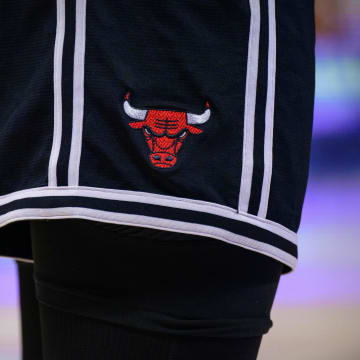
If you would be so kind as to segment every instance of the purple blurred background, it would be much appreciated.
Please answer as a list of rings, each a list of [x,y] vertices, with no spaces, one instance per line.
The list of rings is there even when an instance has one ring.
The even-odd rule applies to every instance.
[[[360,303],[360,132],[360,0],[337,1],[323,0],[317,2],[316,14],[317,32],[316,57],[316,91],[310,176],[299,234],[299,265],[294,273],[283,277],[276,300],[276,305],[287,304]]]
[[[292,314],[296,314],[297,309],[306,307],[309,315],[314,308],[314,314],[331,306],[330,314],[336,319],[337,309],[344,305],[360,308],[360,125],[360,0],[318,0],[316,6],[317,41],[316,50],[316,94],[311,163],[308,187],[299,234],[299,261],[297,269],[291,274],[282,277],[274,305],[274,324],[287,307],[294,310]],[[0,258],[0,359],[7,360],[20,359],[18,299],[18,287],[14,262],[8,259]],[[323,356],[315,350],[313,359],[333,359],[360,360],[360,346],[338,335],[336,341],[350,342],[343,345],[348,354],[335,355],[335,349]],[[286,334],[273,332],[259,356],[264,359],[289,359],[289,354],[282,357],[274,347],[275,342],[285,338]],[[343,323],[344,328],[360,337],[360,327],[351,328],[351,324]],[[296,348],[300,360],[302,349]],[[328,337],[323,339],[325,345],[330,342]],[[315,319],[312,327],[320,326]],[[342,315],[339,321],[348,321]],[[298,339],[305,335],[298,333]],[[282,326],[280,319],[277,328]]]

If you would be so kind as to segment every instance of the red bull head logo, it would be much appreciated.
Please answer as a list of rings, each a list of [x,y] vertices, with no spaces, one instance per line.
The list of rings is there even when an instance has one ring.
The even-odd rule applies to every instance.
[[[129,102],[129,94],[127,94],[123,105],[125,113],[131,118],[135,120],[128,124],[135,129],[142,129],[146,141],[150,150],[149,158],[150,162],[154,167],[159,169],[172,168],[177,161],[178,154],[188,134],[199,134],[204,131],[193,125],[200,125],[206,122],[210,117],[210,111],[208,103],[205,112],[199,115],[180,111],[160,110],[155,109],[145,110],[132,107]]]

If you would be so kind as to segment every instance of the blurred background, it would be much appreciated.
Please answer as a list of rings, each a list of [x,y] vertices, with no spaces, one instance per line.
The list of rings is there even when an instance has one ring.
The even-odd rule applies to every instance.
[[[299,234],[299,262],[295,272],[281,278],[272,313],[273,326],[263,339],[258,360],[360,360],[360,168],[360,0],[316,0],[316,24],[317,28],[316,61],[316,95],[310,175]],[[20,320],[17,276],[15,263],[11,260],[0,258],[0,360],[21,360]]]
[[[316,0],[316,92],[310,176],[299,234],[299,262],[296,271],[281,278],[272,313],[273,327],[264,337],[258,360],[304,360],[360,360],[360,0]]]

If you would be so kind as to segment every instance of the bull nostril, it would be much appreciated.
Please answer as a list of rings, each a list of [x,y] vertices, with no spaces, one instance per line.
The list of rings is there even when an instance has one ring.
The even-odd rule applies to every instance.
[[[153,159],[158,160],[160,160],[161,157],[158,155],[153,155]]]
[[[167,161],[172,161],[173,159],[173,157],[172,156],[168,156],[164,159]]]

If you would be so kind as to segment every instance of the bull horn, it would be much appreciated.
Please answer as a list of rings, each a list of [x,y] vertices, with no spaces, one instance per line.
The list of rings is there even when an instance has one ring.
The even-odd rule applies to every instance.
[[[145,110],[137,109],[131,106],[127,100],[125,100],[123,105],[125,113],[130,117],[137,120],[144,120],[146,116],[147,112],[147,110]]]
[[[188,124],[202,124],[209,120],[210,116],[211,113],[209,107],[204,113],[200,114],[201,115],[191,113],[187,113],[187,120]]]

